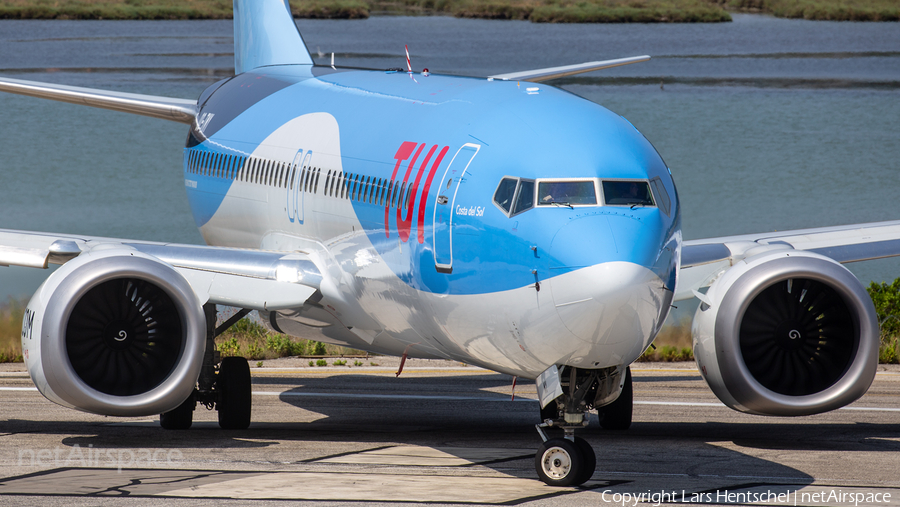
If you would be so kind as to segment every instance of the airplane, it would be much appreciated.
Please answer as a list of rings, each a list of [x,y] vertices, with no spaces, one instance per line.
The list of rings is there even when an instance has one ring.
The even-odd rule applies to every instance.
[[[670,170],[652,145],[626,118],[542,81],[650,59],[643,56],[481,77],[458,77],[398,68],[375,70],[315,65],[284,0],[234,0],[235,75],[211,85],[194,101],[0,78],[3,91],[158,118],[190,125],[183,154],[183,178],[189,206],[207,246],[0,229],[0,264],[38,268],[59,265],[29,301],[22,325],[22,353],[31,378],[46,399],[77,410],[112,416],[159,415],[163,429],[189,429],[197,403],[216,409],[222,429],[246,429],[251,423],[251,378],[246,358],[219,358],[213,339],[254,309],[271,329],[292,336],[314,327],[327,342],[400,357],[448,358],[537,382],[541,421],[534,468],[540,480],[554,486],[580,485],[591,478],[597,462],[592,446],[575,434],[595,409],[604,429],[628,429],[632,419],[633,388],[629,366],[653,343],[675,300],[700,299],[692,327],[694,353],[700,373],[723,404],[741,412],[778,416],[808,415],[836,409],[861,398],[875,377],[880,327],[863,285],[841,264],[900,254],[900,221],[874,223],[686,241],[682,239],[680,202]],[[216,304],[241,309],[217,327]]]

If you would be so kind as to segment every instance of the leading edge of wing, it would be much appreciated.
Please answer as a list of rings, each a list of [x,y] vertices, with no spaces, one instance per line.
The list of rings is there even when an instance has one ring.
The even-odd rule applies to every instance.
[[[0,230],[0,265],[45,268],[50,264],[63,264],[95,248],[121,247],[125,251],[134,250],[156,258],[174,268],[187,279],[203,304],[207,302],[259,310],[276,310],[301,306],[320,286],[323,276],[307,254],[300,252],[282,252],[151,242],[10,230]]]
[[[195,100],[182,99],[102,90],[6,78],[0,77],[0,91],[94,107],[107,109],[189,124],[195,122],[199,109]]]
[[[725,270],[742,260],[765,251],[780,249],[810,251],[830,258],[841,263],[848,263],[900,256],[900,221],[881,222],[742,235],[685,241],[682,248],[680,279],[675,300],[693,298],[692,291],[707,286]]]
[[[582,73],[636,63],[648,61],[652,58],[648,55],[639,56],[592,62],[548,68],[523,71],[511,73],[489,76],[489,80],[521,81],[538,82],[559,78]]]
[[[744,258],[751,249],[761,246],[769,246],[782,245],[797,250],[811,251],[831,258],[842,263],[863,261],[895,256],[900,256],[900,221],[890,221],[763,233],[685,241],[682,253],[682,267],[690,267],[726,259]]]

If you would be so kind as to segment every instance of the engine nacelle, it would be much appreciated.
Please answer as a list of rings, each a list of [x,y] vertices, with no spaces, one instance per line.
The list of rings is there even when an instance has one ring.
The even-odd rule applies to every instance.
[[[205,347],[206,323],[202,307],[190,284],[171,266],[155,258],[122,246],[96,248],[64,264],[41,285],[27,306],[23,323],[22,348],[27,368],[39,391],[50,400],[65,406],[97,414],[121,416],[144,416],[166,412],[178,406],[190,395],[198,378]]]
[[[814,414],[840,408],[860,398],[872,383],[876,372],[880,334],[874,306],[864,287],[849,270],[831,259],[810,252],[781,250],[764,253],[739,262],[713,283],[695,315],[692,328],[694,354],[703,377],[720,400],[733,409],[753,414],[791,416]]]

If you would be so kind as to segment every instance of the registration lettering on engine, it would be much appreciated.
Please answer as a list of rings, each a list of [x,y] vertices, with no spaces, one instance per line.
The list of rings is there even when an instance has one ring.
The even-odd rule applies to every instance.
[[[35,313],[32,309],[26,309],[23,317],[22,332],[22,339],[26,339],[30,340],[32,337],[32,331]]]

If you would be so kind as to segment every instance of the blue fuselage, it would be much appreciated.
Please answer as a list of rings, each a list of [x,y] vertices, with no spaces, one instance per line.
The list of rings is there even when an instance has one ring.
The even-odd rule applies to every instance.
[[[343,329],[331,339],[364,349],[396,353],[411,344],[422,355],[449,357],[531,377],[550,364],[607,365],[631,363],[653,339],[667,313],[676,281],[681,240],[679,203],[671,175],[655,149],[627,120],[593,103],[547,85],[444,76],[325,68],[296,65],[261,68],[213,86],[201,98],[200,124],[190,133],[185,155],[185,181],[193,215],[208,244],[301,252],[313,255],[333,284],[324,289],[317,320]],[[644,202],[613,200],[614,183],[632,184],[648,192]],[[596,202],[549,196],[568,183],[595,194]],[[521,298],[523,303],[510,313],[509,298]]]

